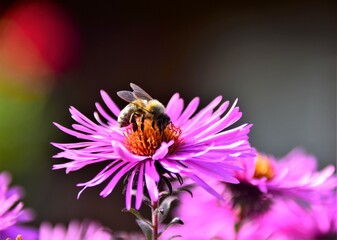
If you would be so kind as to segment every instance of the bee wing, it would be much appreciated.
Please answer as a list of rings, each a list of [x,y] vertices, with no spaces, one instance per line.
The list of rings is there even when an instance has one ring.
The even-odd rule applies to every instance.
[[[118,91],[117,94],[121,99],[125,100],[125,101],[130,103],[136,100],[137,100],[137,99],[133,93],[134,92],[128,91]]]
[[[150,95],[137,85],[132,83],[130,83],[131,88],[133,89],[133,93],[135,96],[136,97],[140,99],[148,100],[148,101],[153,99]]]

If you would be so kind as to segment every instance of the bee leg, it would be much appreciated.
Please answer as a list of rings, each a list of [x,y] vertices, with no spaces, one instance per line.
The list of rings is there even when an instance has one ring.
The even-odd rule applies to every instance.
[[[165,128],[162,126],[160,128],[160,134],[162,135],[164,131]]]
[[[155,123],[157,123],[157,126],[160,133],[162,135],[164,129],[163,126],[162,122],[157,120],[157,122],[153,121],[152,124],[152,126],[155,130]]]
[[[130,117],[130,124],[131,122],[133,126],[133,130],[134,132],[137,131],[138,127],[136,120],[135,115],[133,112]]]
[[[141,130],[144,131],[144,124],[145,118],[145,114],[142,114],[141,117]]]

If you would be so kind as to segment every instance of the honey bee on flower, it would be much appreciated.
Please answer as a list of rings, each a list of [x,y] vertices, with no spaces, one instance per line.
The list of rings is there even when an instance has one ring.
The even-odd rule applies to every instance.
[[[135,84],[131,84],[132,91],[118,91],[118,96],[130,103],[121,111],[105,91],[100,91],[103,100],[113,115],[106,112],[100,104],[96,103],[98,113],[94,113],[97,123],[92,121],[73,107],[69,108],[72,118],[78,123],[72,125],[73,129],[69,129],[55,123],[61,130],[82,140],[82,142],[72,143],[52,143],[62,151],[53,157],[58,158],[67,158],[68,162],[54,165],[53,169],[65,168],[67,173],[78,170],[88,165],[105,162],[107,166],[88,182],[77,184],[83,188],[80,193],[87,188],[99,185],[106,181],[108,182],[105,188],[99,194],[104,197],[108,196],[123,176],[127,177],[127,183],[125,192],[127,209],[131,208],[132,195],[135,195],[135,203],[136,209],[140,208],[145,190],[152,201],[157,202],[159,194],[159,185],[164,182],[170,189],[170,179],[177,179],[182,184],[182,177],[187,177],[221,200],[222,196],[204,181],[205,177],[238,184],[238,180],[234,176],[234,171],[239,169],[236,163],[238,159],[254,156],[255,152],[251,147],[248,141],[248,135],[251,125],[245,124],[231,129],[227,129],[240,119],[242,114],[236,105],[237,101],[229,108],[229,101],[222,103],[222,96],[217,97],[209,104],[196,113],[199,103],[199,97],[194,98],[184,110],[184,102],[178,93],[174,94],[166,106],[154,99],[142,89]],[[105,118],[106,122],[101,119],[100,115]]]
[[[119,127],[123,127],[128,126],[131,122],[133,125],[133,130],[136,131],[138,127],[136,118],[140,116],[141,122],[141,129],[144,130],[144,122],[146,118],[152,120],[152,128],[158,127],[159,131],[162,132],[170,122],[170,118],[165,112],[165,108],[163,104],[157,100],[153,98],[141,88],[135,84],[131,83],[130,85],[134,92],[128,91],[121,91],[117,92],[118,96],[129,103],[121,112],[118,118]]]

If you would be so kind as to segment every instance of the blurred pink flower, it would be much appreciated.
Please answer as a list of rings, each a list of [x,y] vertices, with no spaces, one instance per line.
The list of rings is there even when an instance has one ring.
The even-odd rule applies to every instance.
[[[323,204],[315,204],[305,207],[299,205],[292,201],[281,199],[276,200],[270,210],[265,214],[257,218],[244,222],[240,228],[237,239],[269,239],[286,240],[309,239],[322,239],[326,240],[331,239],[336,239],[337,233],[336,200],[336,196],[330,199],[332,201],[327,201]]]
[[[114,116],[110,115],[96,102],[97,111],[106,119],[107,123],[102,122],[97,112],[94,114],[98,123],[93,122],[73,107],[69,108],[73,118],[77,123],[72,125],[73,130],[54,124],[61,130],[85,141],[77,143],[52,143],[63,151],[53,157],[60,158],[68,158],[69,162],[54,165],[54,169],[66,168],[67,173],[78,170],[85,166],[101,162],[107,162],[107,166],[90,181],[78,184],[84,189],[99,185],[108,179],[112,178],[100,194],[103,198],[110,194],[119,180],[124,176],[128,176],[128,181],[126,189],[126,208],[130,208],[134,185],[136,185],[136,208],[140,208],[143,197],[143,185],[144,181],[151,200],[158,201],[158,182],[165,181],[167,185],[168,178],[176,178],[181,179],[180,174],[187,176],[216,197],[221,198],[219,194],[202,179],[206,176],[226,182],[238,183],[237,179],[233,177],[233,170],[239,170],[235,165],[239,158],[253,156],[254,152],[251,148],[247,138],[251,125],[245,124],[229,130],[225,130],[240,119],[242,114],[236,106],[236,101],[223,117],[229,105],[228,101],[221,104],[222,96],[218,97],[196,114],[199,103],[199,98],[194,98],[188,105],[185,110],[183,101],[178,94],[173,95],[166,108],[166,114],[170,117],[171,122],[164,131],[163,136],[153,129],[150,123],[145,121],[145,130],[132,131],[130,127],[120,128],[116,120],[120,113],[120,110],[111,99],[106,92],[101,91],[101,95],[105,103]]]
[[[111,240],[115,239],[112,236],[111,231],[104,227],[98,223],[93,221],[83,221],[81,222],[76,220],[72,220],[67,227],[62,224],[58,224],[53,227],[50,223],[45,222],[41,224],[39,231],[39,240],[95,240],[93,239],[102,240]]]
[[[18,234],[23,235],[26,240],[30,240],[36,238],[36,231],[32,229],[22,226],[22,223],[29,221],[33,219],[33,213],[29,210],[23,208],[23,204],[20,200],[23,195],[23,190],[18,187],[10,187],[11,177],[9,173],[5,172],[0,172],[0,239],[10,238],[14,239]]]
[[[278,160],[269,155],[259,154],[253,159],[242,159],[244,171],[237,172],[237,178],[241,181],[238,185],[228,184],[228,186],[231,191],[234,205],[239,205],[243,202],[246,204],[248,198],[249,205],[245,210],[247,215],[264,212],[270,206],[276,197],[281,197],[291,199],[303,205],[323,201],[330,198],[337,185],[337,178],[335,174],[335,167],[331,165],[327,166],[318,172],[316,158],[299,148],[296,148],[284,157]]]
[[[180,194],[179,205],[174,214],[183,221],[184,225],[171,227],[164,234],[164,239],[176,235],[180,235],[185,239],[205,240],[206,239],[219,240],[223,239],[254,240],[274,239],[278,240],[293,239],[335,239],[336,235],[336,187],[337,181],[333,166],[328,166],[321,171],[317,171],[316,159],[312,156],[299,149],[295,149],[279,161],[269,156],[259,154],[257,158],[249,160],[243,159],[245,170],[237,173],[240,184],[226,184],[219,182],[211,184],[217,191],[222,193],[225,200],[220,201],[207,195],[197,187],[192,188],[193,195],[192,199],[188,194]]]

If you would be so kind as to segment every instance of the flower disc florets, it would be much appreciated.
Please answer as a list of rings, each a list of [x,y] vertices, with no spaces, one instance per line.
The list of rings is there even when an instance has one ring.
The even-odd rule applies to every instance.
[[[255,164],[254,178],[258,179],[265,178],[269,180],[271,180],[275,175],[274,169],[272,165],[271,161],[268,157],[264,155],[259,153],[257,156]]]
[[[136,123],[138,127],[136,131],[131,128],[126,129],[124,142],[127,149],[132,153],[138,155],[151,157],[161,145],[162,142],[170,142],[172,139],[174,142],[169,148],[169,153],[175,152],[174,151],[181,141],[180,137],[181,133],[181,129],[173,124],[169,123],[162,133],[160,132],[157,126],[153,125],[153,121],[149,119],[145,119],[144,123],[144,129],[140,129],[142,124],[141,119],[137,119]]]

